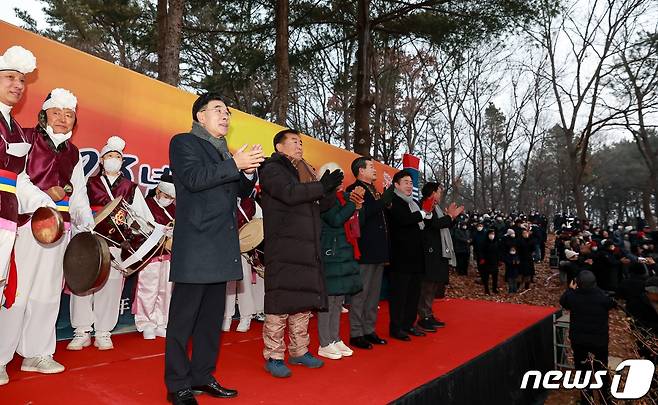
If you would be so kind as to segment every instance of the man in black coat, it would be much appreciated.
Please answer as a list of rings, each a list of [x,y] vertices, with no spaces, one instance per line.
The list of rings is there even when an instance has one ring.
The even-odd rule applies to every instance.
[[[342,183],[343,175],[340,170],[328,171],[318,180],[313,169],[303,158],[302,138],[296,130],[286,129],[276,134],[273,141],[276,152],[264,162],[259,172],[262,191],[262,203],[265,239],[265,291],[264,306],[266,317],[263,330],[265,369],[276,377],[289,377],[292,371],[284,364],[285,350],[284,334],[287,324],[290,341],[288,348],[290,355],[288,363],[313,368],[321,367],[324,363],[310,354],[308,347],[310,340],[307,328],[312,310],[326,311],[328,302],[321,259],[321,211],[329,209],[334,201],[335,189]]]
[[[360,349],[371,349],[373,344],[387,344],[386,340],[379,337],[375,331],[384,266],[389,262],[389,241],[388,228],[385,216],[385,209],[384,200],[373,184],[378,177],[373,158],[359,157],[352,162],[351,169],[356,181],[346,189],[350,192],[359,185],[365,189],[364,202],[359,213],[360,236],[358,240],[358,244],[361,255],[359,262],[361,276],[363,284],[363,290],[351,297],[350,320],[350,344]]]
[[[570,311],[570,322],[569,337],[571,342],[576,370],[606,370],[608,365],[608,350],[609,336],[608,327],[610,310],[615,307],[615,302],[596,286],[596,279],[592,271],[584,270],[579,273],[576,280],[572,280],[569,287],[560,299],[561,306]],[[609,379],[604,378],[604,386],[601,392],[609,404]],[[584,403],[590,403],[587,398],[589,394],[588,390],[584,390],[580,392]],[[588,357],[590,353],[594,356],[594,364],[589,364]]]
[[[424,220],[432,218],[432,214],[422,210],[412,198],[413,184],[410,173],[402,169],[394,175],[393,180],[394,193],[388,215],[390,227],[391,245],[390,300],[389,298],[390,318],[389,331],[392,338],[404,341],[410,341],[409,334],[424,337],[425,333],[414,327],[419,300],[421,283],[425,270],[425,259],[422,232],[425,226]]]
[[[165,352],[165,381],[168,391],[168,400],[176,404],[197,404],[193,394],[206,393],[215,397],[232,397],[237,395],[237,391],[221,387],[213,376],[218,356],[221,325],[224,314],[226,281],[240,279],[242,275],[236,217],[237,197],[247,197],[251,192],[255,182],[255,170],[263,160],[262,147],[258,144],[246,152],[246,144],[233,156],[229,153],[224,136],[228,131],[230,112],[218,94],[206,93],[197,98],[192,108],[193,125],[191,131],[174,136],[170,143],[170,164],[177,196],[176,214],[170,278],[174,285],[170,305]],[[190,338],[193,344],[192,359],[187,356],[187,348]]]

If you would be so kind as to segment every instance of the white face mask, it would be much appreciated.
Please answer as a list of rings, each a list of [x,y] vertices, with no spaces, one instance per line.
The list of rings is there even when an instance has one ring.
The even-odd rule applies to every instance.
[[[114,158],[108,158],[103,160],[103,167],[105,172],[111,174],[118,174],[121,168],[122,164],[122,159]]]
[[[49,124],[46,128],[46,132],[49,136],[53,142],[56,147],[71,138],[72,134],[72,130],[67,133],[63,134],[55,134],[53,129]]]
[[[158,204],[163,207],[167,207],[172,204],[174,200],[166,197],[158,197],[157,200]]]
[[[23,157],[27,155],[31,148],[31,144],[26,142],[18,142],[14,143],[6,143],[6,153],[12,156],[19,157]]]

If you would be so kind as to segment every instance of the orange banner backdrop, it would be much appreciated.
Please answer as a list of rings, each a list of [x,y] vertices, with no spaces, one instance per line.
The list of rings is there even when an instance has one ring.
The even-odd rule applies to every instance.
[[[169,166],[168,149],[169,140],[174,134],[187,131],[192,127],[191,107],[197,96],[190,93],[129,70],[4,22],[0,21],[0,54],[13,45],[20,45],[33,52],[37,59],[37,70],[27,76],[27,89],[22,101],[14,110],[14,115],[24,128],[36,126],[37,115],[45,98],[53,88],[61,87],[72,91],[78,98],[78,122],[72,140],[82,151],[87,160],[102,147],[109,136],[116,134],[125,139],[127,144],[125,154],[134,158],[128,169],[132,174],[134,180],[147,187],[154,185],[162,170]],[[273,150],[272,136],[283,127],[233,109],[228,139],[229,147],[234,150],[245,144],[262,144],[268,156]],[[345,172],[347,185],[353,181],[349,165],[357,155],[309,137],[304,137],[304,157],[318,169],[325,163],[334,162],[340,165]],[[396,169],[377,163],[379,174],[377,188],[381,189],[384,182],[389,181]],[[92,160],[85,168],[89,171],[95,170],[96,162]]]

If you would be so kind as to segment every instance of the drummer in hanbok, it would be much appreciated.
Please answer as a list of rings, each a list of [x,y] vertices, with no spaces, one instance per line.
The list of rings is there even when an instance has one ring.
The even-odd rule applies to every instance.
[[[255,277],[252,271],[252,267],[247,258],[255,252],[251,251],[246,253],[241,253],[241,261],[243,272],[243,276],[241,280],[227,282],[226,293],[226,302],[223,326],[222,327],[223,331],[229,331],[231,326],[233,316],[236,311],[236,305],[240,316],[240,320],[236,328],[237,332],[246,332],[250,329],[251,321],[259,311],[258,301],[263,301],[264,295],[264,280],[260,277]],[[258,218],[262,219],[262,210],[253,196],[244,199],[238,198],[238,227],[240,228],[254,218]]]
[[[121,297],[124,281],[124,275],[113,261],[109,276],[102,288],[94,293],[81,296],[75,294],[71,294],[70,310],[71,324],[74,329],[74,337],[67,347],[68,350],[80,350],[91,345],[91,332],[94,331],[94,346],[101,350],[108,350],[114,348],[111,338],[111,332],[115,327],[118,321]],[[100,172],[96,175],[89,178],[87,184],[87,191],[92,211],[97,212],[116,198],[121,197],[129,204],[133,211],[143,219],[149,221],[154,221],[142,193],[137,184],[125,177],[121,171],[123,160],[123,151],[125,147],[125,141],[117,136],[111,136],[100,152]],[[110,246],[110,253],[116,256],[119,252],[118,247]]]
[[[162,249],[161,253],[152,259],[150,263],[139,272],[135,300],[133,307],[135,315],[135,323],[137,330],[143,333],[143,337],[148,340],[166,336],[166,329],[172,288],[172,284],[169,280],[170,266],[170,251]],[[167,233],[171,234],[175,213],[175,189],[172,176],[167,174],[162,176],[158,185],[146,198],[146,202],[156,222],[162,225],[169,226]]]
[[[25,90],[25,76],[36,69],[36,59],[31,52],[19,46],[11,46],[0,58],[0,314],[6,309],[1,307],[11,307],[15,297],[15,290],[17,282],[15,265],[11,267],[12,278],[8,279],[13,248],[16,234],[18,217],[18,201],[16,195],[16,186],[18,174],[24,170],[27,155],[31,145],[26,141],[22,128],[11,114],[12,109],[21,99]],[[6,384],[9,380],[5,366],[10,359],[0,358],[0,385]],[[5,329],[4,325],[0,322],[0,329]]]
[[[47,97],[38,116],[38,124],[34,129],[25,129],[25,137],[32,147],[28,155],[25,171],[19,175],[17,194],[20,205],[19,225],[14,249],[17,272],[17,290],[15,302],[10,308],[0,312],[0,363],[4,364],[12,358],[15,352],[24,357],[20,370],[50,374],[64,371],[64,366],[53,360],[56,344],[56,321],[58,315],[63,282],[63,257],[72,232],[92,231],[94,223],[88,200],[82,160],[78,149],[70,140],[76,121],[77,98],[66,89],[56,88]],[[35,238],[31,225],[33,212],[42,207],[52,207],[54,216],[61,216],[64,222],[64,232],[55,243],[45,244]]]

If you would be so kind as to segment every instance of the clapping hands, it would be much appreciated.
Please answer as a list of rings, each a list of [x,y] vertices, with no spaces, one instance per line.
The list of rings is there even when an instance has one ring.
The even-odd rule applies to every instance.
[[[251,149],[247,150],[248,144],[244,144],[233,156],[233,158],[239,170],[241,170],[248,174],[252,174],[260,165],[264,160],[263,150],[262,145],[258,144],[253,145]]]
[[[349,195],[349,199],[356,205],[356,209],[360,209],[362,206],[364,201],[365,189],[360,186],[356,186]]]
[[[464,206],[457,206],[454,202],[449,205],[445,211],[446,214],[450,216],[453,220],[459,216],[464,210]]]

